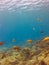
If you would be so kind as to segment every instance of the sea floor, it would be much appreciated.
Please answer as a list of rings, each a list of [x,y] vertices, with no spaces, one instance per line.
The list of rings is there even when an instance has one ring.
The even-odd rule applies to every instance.
[[[45,38],[44,41],[42,40],[36,42],[36,45],[30,46],[32,47],[27,47],[23,48],[15,46],[12,48],[5,50],[7,51],[3,51],[1,52],[0,50],[0,65],[49,65],[49,39]]]

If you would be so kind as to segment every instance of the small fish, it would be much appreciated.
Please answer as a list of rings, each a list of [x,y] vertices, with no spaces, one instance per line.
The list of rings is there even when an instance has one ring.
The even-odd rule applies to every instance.
[[[34,41],[30,40],[27,40],[28,43],[32,43]]]
[[[44,34],[44,31],[39,32],[42,34]]]
[[[16,42],[16,39],[14,38],[13,37],[12,42]]]
[[[49,41],[49,37],[45,37],[43,40],[44,42]]]
[[[0,46],[2,46],[4,43],[5,42],[0,42]]]
[[[13,49],[15,50],[19,50],[21,49],[17,46],[13,46]]]

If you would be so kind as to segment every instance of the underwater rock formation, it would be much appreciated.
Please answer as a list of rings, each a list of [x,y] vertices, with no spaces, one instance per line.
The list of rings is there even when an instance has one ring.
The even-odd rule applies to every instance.
[[[36,45],[32,46],[32,48],[29,47],[21,48],[17,46],[13,46],[12,49],[10,49],[4,52],[5,53],[1,52],[0,53],[0,65],[49,65],[49,40],[47,40],[44,44],[43,40],[38,41],[40,42],[36,42]],[[47,39],[47,38],[46,37],[46,39]]]

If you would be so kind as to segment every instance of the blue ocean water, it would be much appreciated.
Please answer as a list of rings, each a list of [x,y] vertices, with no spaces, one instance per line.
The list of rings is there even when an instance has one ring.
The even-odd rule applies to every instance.
[[[22,11],[21,13],[21,10],[18,14],[17,10],[14,12],[10,12],[6,10],[5,10],[1,12],[0,13],[0,43],[1,41],[4,42],[6,43],[1,47],[6,46],[11,46],[16,45],[20,45],[20,43],[23,43],[23,46],[25,44],[26,40],[30,39],[35,41],[38,40],[39,40],[45,37],[45,36],[49,36],[49,7],[44,7],[46,8],[43,7],[42,9],[38,10],[34,10]],[[13,38],[16,39],[16,42],[13,43],[12,40]],[[41,18],[41,21],[36,20],[39,18]],[[41,31],[43,31],[43,34],[41,34]],[[46,5],[46,4],[45,3],[45,5]],[[19,11],[19,10],[18,9],[18,11]]]

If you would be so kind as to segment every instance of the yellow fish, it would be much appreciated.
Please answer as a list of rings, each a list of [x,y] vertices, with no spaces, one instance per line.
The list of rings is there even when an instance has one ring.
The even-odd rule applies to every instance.
[[[30,40],[27,40],[28,43],[32,43],[34,41]]]
[[[44,42],[49,41],[49,37],[45,37],[43,40]]]

